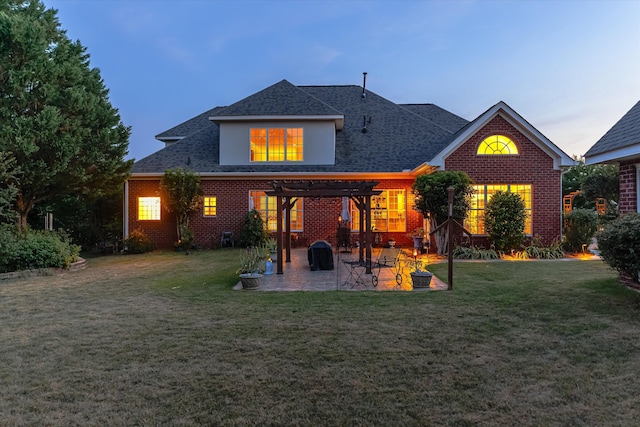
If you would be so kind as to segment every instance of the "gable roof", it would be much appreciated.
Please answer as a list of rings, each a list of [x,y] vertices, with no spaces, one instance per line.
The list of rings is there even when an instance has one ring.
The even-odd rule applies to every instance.
[[[553,159],[555,169],[571,166],[575,165],[575,161],[571,158],[504,102],[500,101],[482,114],[477,118],[459,130],[452,142],[448,145],[433,158],[430,163],[433,166],[444,169],[444,163],[446,158],[495,117],[499,115],[525,135],[543,151]]]
[[[589,164],[609,162],[614,162],[627,159],[640,158],[640,101],[638,101],[626,114],[589,149],[585,155],[585,163]]]
[[[219,125],[202,120],[207,112],[158,135],[164,138],[188,132],[200,125],[200,129],[184,136],[180,142],[164,148],[136,162],[131,174],[162,174],[167,168],[188,167],[203,175],[262,173],[276,175],[327,173],[387,173],[410,171],[422,165],[447,145],[455,137],[456,123],[463,124],[467,121],[436,107],[415,107],[421,109],[421,114],[416,114],[409,108],[394,103],[368,90],[362,98],[363,88],[355,85],[345,86],[295,86],[285,80],[229,106],[210,110],[213,118],[270,116],[279,115],[305,117],[316,115],[325,117],[340,114],[344,116],[344,128],[335,133],[335,165],[281,164],[219,165]],[[435,112],[434,117],[423,117],[428,110]],[[267,108],[272,100],[275,104],[273,109]]]
[[[182,139],[201,130],[205,127],[213,125],[209,119],[213,115],[215,115],[217,111],[224,109],[226,107],[216,107],[200,114],[155,136],[156,139],[165,142],[174,142]]]

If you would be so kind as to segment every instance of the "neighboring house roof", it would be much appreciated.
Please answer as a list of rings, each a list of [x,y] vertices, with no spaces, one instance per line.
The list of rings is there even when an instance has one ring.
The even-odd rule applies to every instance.
[[[636,158],[640,158],[640,100],[614,125],[614,126],[591,147],[585,155],[585,163],[590,164],[611,162],[615,162],[623,160],[630,160]]]
[[[362,97],[363,88],[359,86],[294,86],[285,80],[227,107],[213,109],[160,134],[158,139],[180,136],[201,125],[200,129],[186,135],[177,143],[164,148],[135,163],[132,174],[160,174],[169,168],[188,167],[201,174],[242,174],[251,173],[280,174],[329,173],[379,173],[400,172],[415,169],[431,158],[454,138],[456,123],[465,124],[465,120],[434,106],[423,108],[421,114],[416,114],[409,108],[394,103],[367,90],[366,97]],[[315,165],[295,163],[281,164],[219,165],[219,126],[210,122],[206,123],[203,119],[209,112],[212,117],[246,116],[309,116],[313,115],[332,116],[339,114],[344,116],[344,128],[336,132],[335,165]],[[431,119],[423,117],[428,108],[436,114]],[[268,109],[269,102],[275,102],[274,110]]]
[[[448,145],[429,162],[431,166],[444,168],[445,159],[463,144],[479,130],[495,117],[499,115],[526,136],[543,151],[553,159],[554,163],[554,168],[558,169],[575,165],[576,162],[535,128],[504,102],[500,101],[482,114],[477,118],[460,129],[450,144]]]

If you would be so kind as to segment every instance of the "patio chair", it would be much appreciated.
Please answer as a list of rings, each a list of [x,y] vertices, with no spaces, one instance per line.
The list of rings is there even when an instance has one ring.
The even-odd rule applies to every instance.
[[[225,247],[235,247],[233,235],[233,231],[225,231],[222,233],[220,247],[224,248]]]
[[[351,285],[350,288],[353,288],[358,285],[367,286],[363,276],[366,270],[366,265],[359,260],[352,261],[350,260],[344,260],[343,263],[347,268],[349,274],[345,281],[344,280],[343,286]]]

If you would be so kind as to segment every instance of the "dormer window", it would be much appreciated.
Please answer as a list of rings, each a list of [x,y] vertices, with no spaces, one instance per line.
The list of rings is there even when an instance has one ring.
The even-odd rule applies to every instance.
[[[480,155],[518,155],[518,149],[514,142],[509,138],[503,135],[492,135],[482,141],[478,147],[477,154]]]
[[[303,161],[303,128],[250,128],[250,162],[292,162]]]

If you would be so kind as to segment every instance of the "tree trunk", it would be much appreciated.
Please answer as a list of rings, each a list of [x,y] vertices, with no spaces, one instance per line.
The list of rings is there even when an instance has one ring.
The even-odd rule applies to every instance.
[[[34,204],[33,200],[25,200],[23,196],[19,194],[17,197],[15,204],[16,210],[18,214],[17,225],[21,230],[25,230],[28,226],[27,219],[28,215],[32,208],[33,208]]]
[[[437,252],[440,256],[447,252],[447,229],[443,228],[434,234],[434,239],[436,246]],[[429,218],[430,226],[430,230],[435,230],[439,225],[433,216]]]

